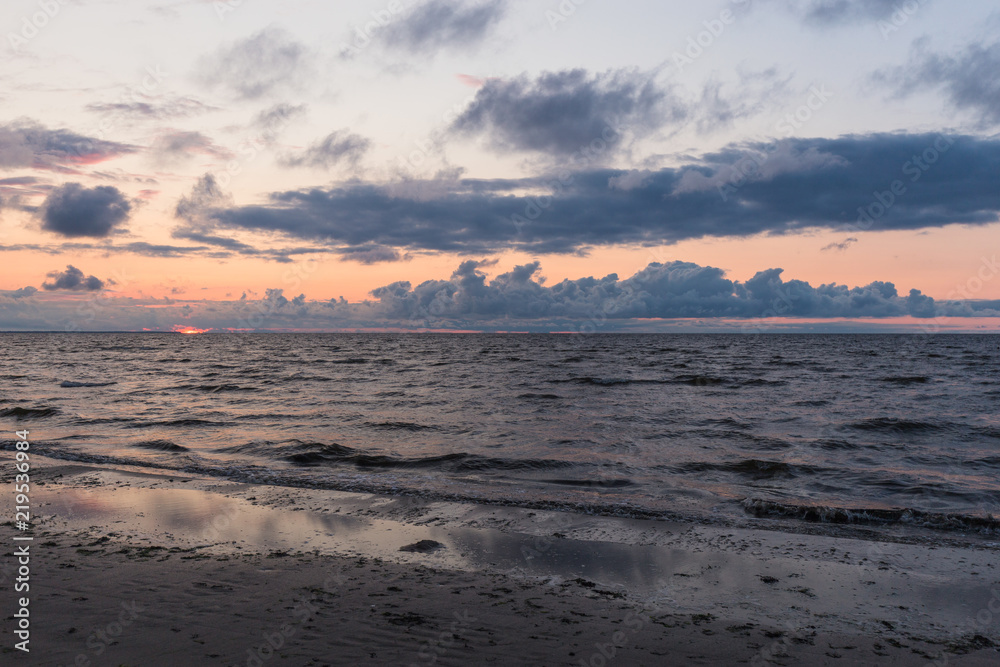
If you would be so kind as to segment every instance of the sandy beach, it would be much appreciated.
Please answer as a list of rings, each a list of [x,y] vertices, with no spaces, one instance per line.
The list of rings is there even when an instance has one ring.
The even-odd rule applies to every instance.
[[[665,664],[996,665],[1000,643],[1000,576],[995,543],[936,546],[579,515],[512,508],[440,503],[319,490],[266,487],[138,469],[124,470],[38,459],[32,493],[38,520],[30,547],[30,654],[14,650],[14,526],[5,524],[3,653],[7,664],[58,665],[294,664],[298,665],[401,664],[661,665]]]

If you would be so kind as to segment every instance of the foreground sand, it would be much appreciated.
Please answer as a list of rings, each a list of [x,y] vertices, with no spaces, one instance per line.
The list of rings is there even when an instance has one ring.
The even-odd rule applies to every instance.
[[[115,471],[42,459],[36,469],[32,500],[41,516],[31,548],[31,654],[13,650],[12,526],[4,526],[2,663],[39,665],[270,665],[461,665],[484,664],[581,665],[751,664],[810,665],[1000,665],[1000,565],[996,543],[930,547],[825,536],[716,528],[394,499],[313,490],[273,489],[149,471]],[[5,472],[10,470],[9,452],[2,453]]]

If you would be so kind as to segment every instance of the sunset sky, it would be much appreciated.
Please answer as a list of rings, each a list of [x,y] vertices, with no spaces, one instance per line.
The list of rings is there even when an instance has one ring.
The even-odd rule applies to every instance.
[[[285,0],[6,0],[0,13],[4,52],[0,83],[0,330],[170,330],[176,328],[282,330],[426,329],[539,331],[814,330],[1000,331],[1000,39],[1000,9],[988,0],[720,0],[715,2],[572,0]]]

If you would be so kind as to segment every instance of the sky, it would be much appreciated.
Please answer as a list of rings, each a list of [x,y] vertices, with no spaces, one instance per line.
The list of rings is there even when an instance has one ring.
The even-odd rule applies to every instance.
[[[0,252],[0,331],[247,331],[851,331],[1000,332],[1000,9],[987,0],[721,0],[713,1],[617,0],[6,0],[0,10]]]

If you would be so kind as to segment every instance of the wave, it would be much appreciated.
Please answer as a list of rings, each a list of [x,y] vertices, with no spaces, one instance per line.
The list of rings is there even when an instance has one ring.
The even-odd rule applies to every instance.
[[[691,474],[715,471],[729,473],[733,473],[756,480],[760,480],[797,477],[803,475],[816,473],[818,469],[812,466],[791,464],[783,461],[776,461],[757,459],[744,459],[739,461],[729,462],[692,462],[668,467],[669,469],[684,474]]]
[[[926,384],[932,379],[926,376],[892,376],[880,378],[880,382],[892,383],[901,385],[920,384]]]
[[[18,420],[43,418],[52,416],[59,413],[58,409],[53,407],[33,408],[25,408],[19,407],[7,408],[0,411],[0,418],[5,417],[11,417]]]
[[[930,422],[915,420],[909,420],[894,418],[872,418],[848,424],[848,427],[858,430],[875,431],[904,432],[919,432],[936,431],[941,430],[944,426]]]
[[[247,455],[274,460],[282,460],[302,465],[351,465],[364,468],[432,468],[452,472],[470,472],[551,470],[573,467],[578,465],[567,461],[547,459],[507,459],[460,452],[422,457],[405,457],[363,452],[353,448],[334,443],[307,442],[295,439],[276,442],[259,440],[213,450],[217,453]]]
[[[695,386],[708,386],[724,384],[726,380],[717,377],[702,375],[683,374],[676,377],[675,381],[679,383],[692,385]]]
[[[144,441],[129,443],[130,446],[167,452],[184,452],[191,451],[186,447],[179,445],[167,440],[154,440],[150,441]]]
[[[955,513],[937,513],[908,508],[850,508],[795,504],[752,498],[747,498],[742,502],[745,512],[759,518],[788,518],[820,523],[867,525],[886,525],[903,524],[945,531],[972,532],[990,535],[1000,533],[1000,520],[989,516]]]
[[[113,385],[118,383],[113,381],[105,382],[86,382],[66,381],[62,381],[59,386],[63,388],[92,387],[100,387]]]
[[[566,486],[600,488],[620,488],[636,486],[636,483],[628,479],[609,479],[587,480],[565,479],[544,479],[539,481],[551,484]]]
[[[388,421],[386,422],[365,422],[363,426],[377,430],[402,431],[409,431],[414,432],[428,430],[438,430],[437,426],[430,426],[412,422],[392,422]]]
[[[166,427],[170,428],[185,427],[226,426],[230,426],[232,422],[221,422],[191,418],[160,421],[138,422],[130,424],[130,428],[155,428]]]
[[[173,387],[173,389],[188,390],[196,390],[210,393],[225,392],[250,392],[259,391],[259,389],[254,387],[248,387],[230,384],[206,385],[180,385]]]
[[[584,384],[602,386],[623,385],[641,382],[640,381],[626,378],[604,378],[587,376],[581,377],[574,377],[566,379],[549,380],[550,383],[560,384],[563,383]]]
[[[542,393],[525,393],[518,395],[518,398],[523,399],[555,400],[562,399],[562,397],[558,395],[554,394]]]

